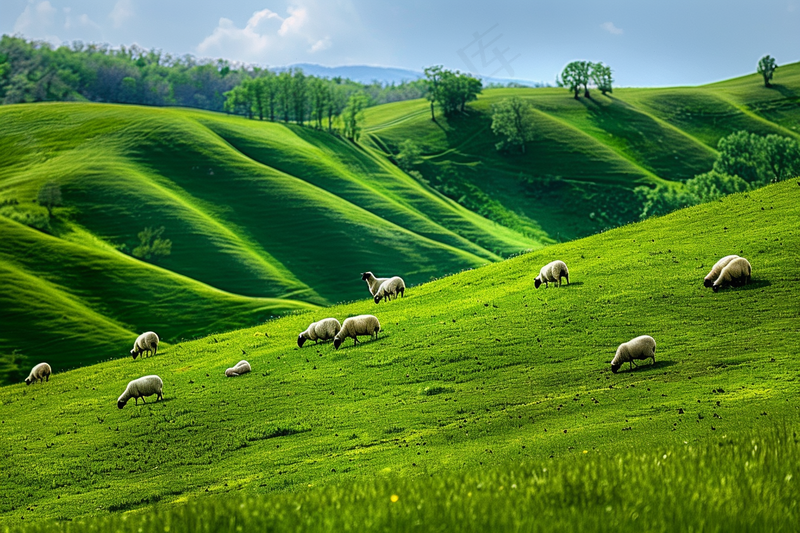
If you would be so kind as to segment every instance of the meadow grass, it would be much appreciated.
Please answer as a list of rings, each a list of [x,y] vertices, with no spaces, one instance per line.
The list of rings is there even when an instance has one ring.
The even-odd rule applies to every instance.
[[[204,495],[220,497],[207,507],[208,524],[228,515],[234,527],[280,515],[287,528],[319,528],[329,521],[342,529],[375,530],[437,527],[451,502],[452,522],[521,530],[554,527],[608,528],[637,514],[658,526],[670,517],[696,531],[728,526],[779,528],[796,521],[796,450],[790,446],[797,424],[800,262],[800,188],[793,180],[568,243],[560,244],[408,289],[405,298],[375,306],[370,299],[289,316],[257,326],[168,346],[156,356],[135,361],[124,358],[53,375],[46,385],[0,387],[1,462],[0,521],[12,527],[27,521],[68,520],[98,515],[126,532],[129,525],[116,513],[163,505],[154,517],[175,516],[176,527],[201,514],[181,505]],[[297,334],[314,320],[374,313],[384,326],[379,339],[334,350],[330,344],[296,346]],[[702,286],[702,278],[718,258],[733,252],[747,257],[754,267],[752,284],[715,293]],[[658,341],[657,362],[613,375],[608,365],[618,344],[646,332]],[[154,372],[164,379],[164,401],[117,410],[116,399],[130,379]],[[513,475],[526,498],[502,503],[493,488],[474,508],[453,502],[464,495],[456,486],[502,485],[505,499]],[[540,266],[557,257],[570,265],[571,283],[560,288],[532,288]],[[563,471],[549,489],[535,484],[533,474],[551,463]],[[765,454],[758,469],[740,465],[754,438]],[[254,372],[239,378],[224,378],[224,370],[242,358],[250,361]],[[514,525],[513,518],[554,508],[543,522]],[[250,497],[263,517],[230,513]],[[663,468],[655,463],[664,453],[682,458]],[[403,506],[387,506],[392,490]],[[622,484],[642,481],[628,493]],[[376,512],[376,525],[363,524]]]

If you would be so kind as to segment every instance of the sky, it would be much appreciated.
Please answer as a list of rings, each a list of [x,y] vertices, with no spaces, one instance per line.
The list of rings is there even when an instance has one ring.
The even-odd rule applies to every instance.
[[[405,68],[417,71],[434,64],[486,76],[553,83],[563,66],[573,60],[601,61],[613,69],[616,86],[659,86],[698,85],[754,72],[759,58],[770,53],[779,64],[800,61],[800,0],[645,0],[567,1],[453,0],[240,0],[225,2],[214,0],[0,0],[0,32],[59,44],[74,41],[105,43],[115,46],[135,44],[179,56],[190,54],[203,58],[219,58],[271,67],[310,62],[327,66],[370,65]]]

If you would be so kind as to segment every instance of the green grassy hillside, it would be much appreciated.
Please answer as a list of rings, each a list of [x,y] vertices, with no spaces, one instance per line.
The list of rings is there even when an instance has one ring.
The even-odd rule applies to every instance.
[[[54,181],[61,185],[64,205],[44,230],[61,241],[56,243],[47,235],[18,228],[7,218],[0,218],[9,229],[9,240],[3,244],[0,266],[14,275],[0,277],[0,293],[13,304],[0,311],[6,328],[0,336],[0,355],[17,351],[32,357],[49,356],[59,368],[105,359],[116,354],[100,347],[143,328],[154,329],[168,340],[253,324],[272,314],[353,299],[364,293],[360,272],[402,273],[411,285],[441,274],[475,267],[523,249],[540,247],[550,239],[525,237],[478,216],[410,178],[382,158],[326,133],[195,111],[92,104],[14,105],[0,109],[0,201],[18,200],[19,205],[2,207],[6,216],[24,221],[27,214],[43,216],[45,210],[32,202],[43,182]],[[172,254],[158,262],[160,269],[131,259],[128,254],[137,244],[137,233],[145,227],[165,227],[165,237],[173,240]],[[71,330],[93,332],[90,350],[73,344]],[[42,317],[67,316],[39,336],[29,335],[49,322]],[[39,249],[58,246],[58,253],[42,258]],[[50,287],[29,298],[32,283]],[[49,290],[59,291],[60,297],[46,297]]]
[[[768,437],[777,424],[797,428],[797,386],[800,307],[800,188],[793,180],[569,243],[560,244],[410,289],[404,299],[378,306],[367,300],[286,317],[259,326],[169,346],[156,357],[140,360],[120,359],[54,375],[46,385],[0,387],[1,460],[4,491],[0,491],[0,518],[8,524],[45,518],[65,519],[139,509],[152,502],[179,503],[207,494],[230,498],[232,493],[266,493],[303,490],[332,520],[369,519],[368,507],[348,503],[342,516],[323,502],[336,501],[337,485],[384,491],[394,478],[401,488],[422,487],[415,501],[448,500],[461,472],[498,471],[525,462],[538,468],[551,457],[566,469],[547,490],[553,501],[598,503],[627,476],[623,469],[606,478],[599,465],[639,456],[642,464],[658,459],[653,451],[736,441],[737,451],[726,464],[748,474],[754,485],[725,492],[712,472],[700,466],[698,486],[720,488],[721,503],[752,500],[766,486],[778,512],[791,508],[784,497],[796,492],[796,480],[784,492],[771,490],[798,474],[796,449],[778,473],[743,465],[752,435],[764,434],[768,446],[795,437]],[[380,339],[354,347],[350,340],[337,352],[328,344],[296,348],[296,335],[312,321],[331,315],[340,319],[360,313],[374,313],[384,326]],[[702,278],[718,258],[731,252],[746,256],[753,264],[753,282],[744,288],[714,292],[702,287]],[[619,343],[646,332],[658,340],[657,363],[613,375],[608,365]],[[116,409],[116,399],[130,379],[155,372],[164,379],[164,402]],[[556,257],[568,262],[572,283],[561,288],[532,288],[540,266]],[[225,379],[223,371],[244,357],[252,363],[253,373],[234,379]],[[697,472],[677,469],[664,478],[652,467],[651,484],[683,479]],[[490,475],[493,485],[510,487],[508,474]],[[643,509],[650,503],[634,497],[625,509]],[[573,467],[585,452],[596,466]],[[753,452],[751,465],[776,464]],[[612,479],[593,490],[591,480]],[[482,476],[468,473],[469,484]],[[454,514],[465,504],[453,502]]]
[[[776,133],[797,138],[800,133],[800,62],[779,67],[774,88],[767,89],[757,74],[701,87],[653,89],[618,89],[606,97],[593,90],[591,99],[574,100],[566,89],[489,89],[469,106],[468,114],[431,121],[428,103],[421,100],[388,104],[367,110],[366,142],[390,156],[398,152],[401,141],[411,138],[423,148],[424,161],[418,168],[427,181],[456,198],[467,193],[464,182],[480,191],[475,197],[496,202],[489,215],[523,231],[529,224],[540,228],[556,240],[569,240],[637,219],[640,210],[630,191],[637,185],[689,179],[712,168],[719,139],[741,129],[763,134]],[[499,140],[491,131],[491,105],[511,96],[521,97],[533,106],[535,135],[525,154],[499,154],[494,146]]]

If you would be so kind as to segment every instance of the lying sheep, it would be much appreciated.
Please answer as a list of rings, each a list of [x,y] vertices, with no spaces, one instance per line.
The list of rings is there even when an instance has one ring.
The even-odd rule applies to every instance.
[[[318,341],[325,341],[333,339],[340,331],[342,327],[337,318],[327,318],[320,321],[310,324],[306,330],[299,334],[297,341],[298,347],[302,348],[306,340]]]
[[[135,342],[133,348],[130,352],[134,360],[135,360],[138,355],[142,354],[143,358],[146,351],[148,354],[156,355],[159,343],[159,338],[157,334],[151,331],[149,331],[140,335]]]
[[[376,278],[372,272],[366,272],[362,274],[362,280],[367,282],[368,287],[371,295],[374,296],[381,285],[390,278]]]
[[[748,260],[741,257],[737,257],[728,263],[722,270],[719,276],[714,283],[712,287],[715,293],[721,288],[729,286],[742,286],[750,282],[751,278],[752,269]]]
[[[138,406],[138,399],[141,398],[145,404],[144,396],[158,395],[156,401],[164,399],[162,394],[163,384],[162,379],[156,375],[148,375],[129,382],[125,390],[118,400],[118,408],[122,409],[131,398],[135,399]]]
[[[374,300],[377,305],[384,297],[389,301],[394,297],[396,299],[398,294],[402,297],[404,297],[404,292],[406,287],[403,279],[399,276],[395,276],[382,283],[374,295]]]
[[[711,270],[704,279],[704,286],[709,288],[713,286],[714,282],[717,280],[725,266],[726,266],[733,260],[739,257],[738,255],[728,255],[719,260],[717,263],[715,263]]]
[[[545,283],[546,287],[549,287],[548,282],[555,282],[560,288],[561,284],[561,278],[565,277],[568,285],[569,283],[569,274],[567,266],[562,260],[556,260],[542,267],[539,274],[535,279],[535,288],[539,288],[542,283]]]
[[[224,372],[227,377],[234,377],[251,372],[251,366],[246,360],[242,360],[233,367],[229,368]]]
[[[346,338],[354,338],[354,344],[358,343],[358,336],[370,335],[377,339],[378,334],[381,330],[381,326],[379,320],[374,315],[360,315],[345,319],[340,332],[334,337],[334,348],[337,350]]]
[[[650,336],[646,335],[642,335],[620,345],[617,349],[615,356],[611,362],[611,369],[613,373],[617,373],[621,365],[628,361],[629,366],[636,365],[634,360],[642,360],[651,359],[655,364],[656,341]]]
[[[33,367],[29,375],[25,380],[26,386],[37,381],[37,380],[41,382],[45,381],[49,381],[49,377],[52,372],[50,365],[46,363],[39,363]]]

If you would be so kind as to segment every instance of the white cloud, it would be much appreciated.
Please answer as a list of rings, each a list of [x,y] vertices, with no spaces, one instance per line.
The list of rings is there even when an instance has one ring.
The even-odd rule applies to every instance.
[[[68,30],[73,29],[90,29],[99,30],[101,29],[100,25],[95,22],[85,13],[74,19],[71,15],[71,8],[62,8],[65,15],[65,21],[63,27]]]
[[[30,1],[23,11],[16,20],[13,29],[14,34],[21,34],[30,39],[43,39],[54,44],[60,44],[61,40],[52,32],[55,28],[55,20],[57,13],[57,9],[53,7],[49,1],[46,0],[38,3]]]
[[[601,23],[601,27],[607,31],[612,34],[617,35],[623,34],[623,30],[622,29],[615,26],[613,22],[606,22],[602,24]]]
[[[314,53],[329,48],[332,44],[330,37],[318,35],[311,24],[314,20],[313,13],[318,12],[309,10],[306,6],[294,5],[287,9],[287,16],[283,17],[267,8],[253,13],[244,26],[240,28],[229,18],[220,18],[218,25],[196,48],[199,53],[205,55],[221,56],[230,59],[249,62],[268,62],[274,64],[286,59],[295,60],[298,54]]]
[[[120,28],[127,19],[131,18],[134,14],[133,4],[132,0],[118,0],[111,11],[108,16],[112,21],[114,28]]]

